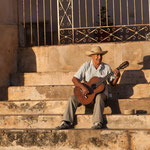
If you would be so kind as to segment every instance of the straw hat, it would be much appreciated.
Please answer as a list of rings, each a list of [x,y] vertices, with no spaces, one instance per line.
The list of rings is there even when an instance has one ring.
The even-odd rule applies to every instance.
[[[90,51],[86,51],[86,55],[89,56],[91,56],[97,54],[103,55],[107,53],[109,51],[102,51],[102,48],[99,46],[96,46],[92,47]]]

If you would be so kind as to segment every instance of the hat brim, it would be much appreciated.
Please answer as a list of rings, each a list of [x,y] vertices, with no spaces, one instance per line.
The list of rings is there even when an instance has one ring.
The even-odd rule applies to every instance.
[[[88,56],[96,55],[97,54],[104,55],[109,51],[96,52],[87,51],[86,54]]]

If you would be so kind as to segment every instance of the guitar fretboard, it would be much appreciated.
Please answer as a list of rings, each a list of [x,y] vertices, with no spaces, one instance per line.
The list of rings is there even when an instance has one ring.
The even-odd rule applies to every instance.
[[[97,87],[105,81],[111,77],[114,73],[112,72],[110,73],[100,80],[96,83],[96,87]]]

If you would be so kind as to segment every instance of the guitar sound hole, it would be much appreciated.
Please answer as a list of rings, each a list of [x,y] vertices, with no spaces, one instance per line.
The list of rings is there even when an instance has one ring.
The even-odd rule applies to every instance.
[[[96,84],[92,84],[91,87],[92,89],[96,89]]]

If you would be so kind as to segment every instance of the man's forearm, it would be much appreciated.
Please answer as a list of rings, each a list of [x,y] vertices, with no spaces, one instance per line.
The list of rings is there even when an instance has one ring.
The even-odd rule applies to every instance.
[[[82,88],[83,86],[83,85],[80,80],[75,77],[73,77],[72,79],[72,83],[73,82],[75,86]]]
[[[73,76],[72,82],[73,82],[75,86],[80,87],[78,88],[82,89],[82,93],[85,95],[87,95],[89,92],[89,90],[82,84],[80,80],[74,77]]]

